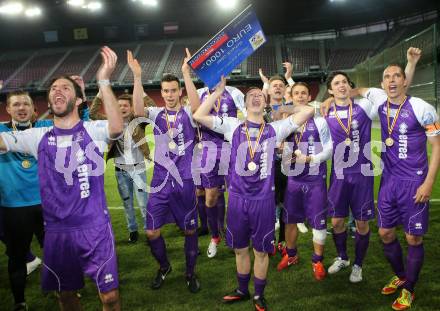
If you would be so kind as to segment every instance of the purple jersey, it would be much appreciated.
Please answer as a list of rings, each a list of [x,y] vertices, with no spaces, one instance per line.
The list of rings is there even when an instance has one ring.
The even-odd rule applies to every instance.
[[[275,149],[279,143],[285,139],[285,138],[299,127],[293,122],[291,117],[286,119],[270,123],[266,123],[261,133],[258,147],[255,151],[253,159],[251,159],[245,127],[247,125],[249,136],[255,150],[256,141],[262,127],[258,124],[247,121],[246,123],[242,122],[236,118],[228,117],[226,118],[214,117],[213,121],[214,125],[213,129],[218,132],[224,134],[225,139],[231,142],[231,153],[229,171],[228,175],[229,181],[229,191],[242,197],[255,200],[267,198],[274,195],[274,171]],[[253,161],[256,165],[255,171],[249,171],[248,164]]]
[[[147,108],[149,119],[152,119],[154,138],[155,136],[155,154],[154,158],[155,164],[153,174],[153,179],[160,180],[165,180],[168,174],[177,179],[176,173],[183,179],[192,179],[191,164],[193,155],[195,136],[195,130],[190,107],[183,107],[178,111],[171,111],[167,110],[168,118],[168,123],[171,130],[169,131],[166,117],[165,108],[151,107]],[[172,149],[170,143],[174,146]]]
[[[234,87],[226,86],[225,90],[220,97],[220,101],[216,101],[216,105],[218,109],[218,112],[214,107],[209,114],[216,116],[223,117],[237,117],[237,111],[240,110],[245,114],[244,94],[238,89]],[[200,133],[202,141],[209,141],[214,142],[217,146],[217,150],[220,151],[221,150],[224,139],[223,135],[207,128],[203,126],[200,126]],[[206,87],[197,90],[201,103],[203,104],[209,94],[209,89]],[[205,147],[205,151],[203,154],[203,160],[207,157]],[[221,153],[217,151],[217,159],[220,159]]]
[[[292,163],[290,166],[290,170],[287,174],[289,178],[299,182],[318,182],[326,179],[327,169],[326,161],[332,156],[332,142],[328,126],[324,118],[320,117],[314,117],[306,122],[304,126],[299,128],[297,133],[291,135],[285,140],[283,153],[285,159],[290,159],[295,150],[299,149],[301,153],[308,156],[312,156],[312,163],[300,164]],[[299,145],[296,143],[298,139]]]
[[[100,121],[86,122],[80,121],[72,129],[64,129],[52,127],[35,128],[19,132],[1,135],[9,151],[29,153],[38,159],[38,170],[43,211],[46,230],[55,231],[70,229],[81,229],[90,228],[107,223],[109,219],[104,190],[104,168],[103,153],[109,138],[107,121]]]
[[[351,142],[350,146],[345,145],[347,134],[338,121],[335,112],[344,126],[348,128],[349,110],[349,106],[342,106],[334,105],[330,108],[329,113],[326,119],[328,124],[333,142],[332,174],[337,173],[337,175],[344,174],[352,174],[361,173],[366,169],[371,170],[371,149],[368,144],[371,142],[371,132],[372,120],[375,115],[371,104],[368,100],[362,99],[359,100],[355,99],[352,105],[352,118],[349,135]]]
[[[389,137],[393,138],[393,145],[385,147],[387,151],[382,153],[382,160],[384,163],[384,175],[390,175],[405,180],[416,180],[421,178],[425,178],[428,171],[428,161],[426,145],[427,136],[435,136],[440,135],[439,119],[433,106],[419,98],[408,96],[402,106],[391,135],[390,137],[388,131],[387,112],[387,94],[380,89],[370,88],[366,96],[377,109],[381,125],[381,133],[383,143]],[[390,103],[389,120],[391,126],[398,110],[399,105]]]

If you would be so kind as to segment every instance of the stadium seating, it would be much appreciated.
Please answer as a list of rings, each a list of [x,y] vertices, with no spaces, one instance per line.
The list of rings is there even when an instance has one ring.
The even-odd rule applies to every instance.
[[[247,63],[247,74],[250,76],[259,76],[259,68],[261,68],[266,76],[270,76],[278,73],[276,61],[275,51],[275,47],[267,44],[258,49],[255,53],[248,58]]]

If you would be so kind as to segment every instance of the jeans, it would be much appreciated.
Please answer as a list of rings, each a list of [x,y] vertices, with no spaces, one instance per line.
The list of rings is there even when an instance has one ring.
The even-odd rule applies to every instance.
[[[138,227],[136,219],[136,213],[134,207],[134,198],[133,191],[136,195],[136,198],[140,209],[143,220],[143,227],[146,231],[146,209],[148,197],[148,193],[146,191],[146,183],[147,181],[145,169],[132,169],[127,167],[123,170],[116,167],[115,174],[117,181],[119,193],[123,202],[127,224],[129,232],[133,232],[138,230]]]

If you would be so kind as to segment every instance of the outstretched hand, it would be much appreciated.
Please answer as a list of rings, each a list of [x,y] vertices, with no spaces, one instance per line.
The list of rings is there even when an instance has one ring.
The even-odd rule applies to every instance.
[[[133,57],[133,53],[129,50],[127,50],[127,63],[131,70],[133,74],[134,78],[140,78],[142,73],[142,69],[138,61]]]
[[[182,67],[181,69],[183,74],[190,74],[190,68],[191,68],[188,62],[191,58],[192,57],[191,53],[190,53],[188,48],[185,48],[186,55],[183,61]]]
[[[110,80],[111,75],[114,71],[116,67],[117,61],[117,56],[115,52],[113,50],[106,46],[102,47],[102,48],[100,53],[102,58],[102,62],[98,70],[96,75],[97,81],[108,80]]]
[[[215,88],[215,92],[219,95],[220,95],[224,92],[226,85],[226,79],[223,75],[221,78],[221,81],[217,84]]]
[[[265,76],[261,68],[259,68],[259,75],[263,83],[269,83],[269,79]]]
[[[288,62],[285,62],[282,64],[283,66],[286,70],[285,75],[285,79],[287,80],[292,77],[293,73],[293,68],[292,63]]]

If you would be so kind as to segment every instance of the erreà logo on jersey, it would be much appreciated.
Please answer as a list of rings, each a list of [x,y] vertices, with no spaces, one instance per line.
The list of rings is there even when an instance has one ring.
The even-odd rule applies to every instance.
[[[405,123],[401,123],[399,126],[399,159],[405,159],[407,158],[408,146],[408,139],[406,134],[408,129],[408,125]]]
[[[89,182],[88,165],[86,164],[81,164],[83,165],[79,165],[77,169],[79,181],[80,194],[82,199],[87,198],[90,196],[90,186]]]

